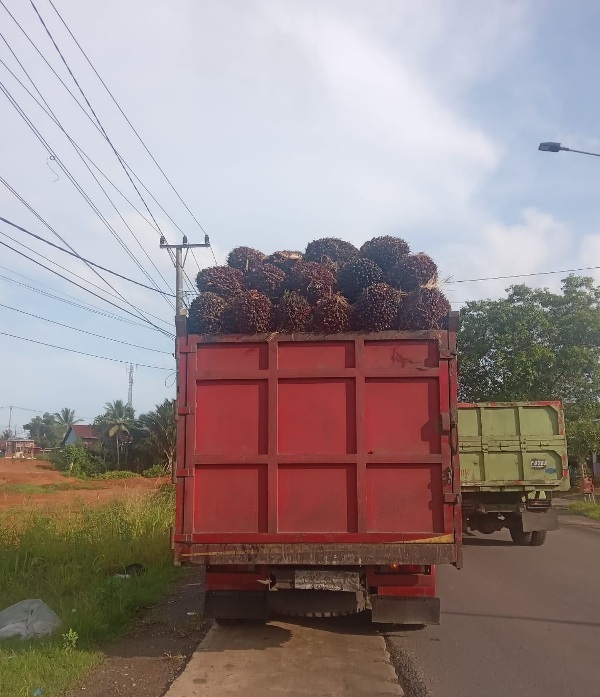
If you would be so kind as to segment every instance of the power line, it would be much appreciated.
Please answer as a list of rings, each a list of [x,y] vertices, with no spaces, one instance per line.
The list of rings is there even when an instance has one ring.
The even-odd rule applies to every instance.
[[[570,269],[536,272],[532,273],[508,275],[469,279],[451,280],[447,280],[446,283],[458,283],[477,282],[495,280],[502,280],[516,278],[522,278],[543,275],[548,275],[564,273],[571,273],[580,271],[595,270],[600,269],[600,266],[591,266],[587,267],[583,267]]]
[[[139,345],[87,331],[80,328],[71,326],[54,320],[27,312],[21,309],[0,303],[0,307],[1,307],[41,320],[66,328],[106,340],[149,351],[160,353],[167,355],[172,355],[172,353],[170,352]]]
[[[131,361],[112,358],[104,356],[89,353],[77,350],[40,341],[0,331],[0,335],[9,337],[48,347],[78,354],[99,359],[121,363],[130,364]],[[165,370],[172,371],[172,368],[138,363],[134,364],[141,367],[146,367],[159,370]]]
[[[151,210],[145,200],[128,171],[119,153],[112,142],[83,89],[74,74],[45,22],[37,8],[33,0],[29,1],[44,28],[54,47],[75,84],[102,132],[107,142],[110,146],[118,160],[122,168],[158,229],[161,235],[163,234],[161,229]],[[170,255],[174,264],[172,252]]]
[[[0,245],[5,247],[45,269],[74,285],[89,293],[107,303],[113,306],[121,311],[134,317],[138,317],[139,316],[121,307],[91,290],[70,279],[56,271],[46,266],[35,259],[12,247],[4,242],[0,241]],[[154,324],[154,323],[147,319],[142,317],[146,322],[157,330],[168,336],[173,336],[172,334]]]
[[[102,310],[93,305],[84,302],[75,297],[57,290],[56,292],[66,296],[66,298],[59,297],[55,295],[21,282],[15,279],[0,274],[0,279],[10,282],[42,295],[58,301],[105,317],[111,319],[117,320],[131,325],[154,330],[150,325],[136,322],[124,317],[108,312]],[[4,270],[31,281],[35,283],[37,282],[22,274],[16,272],[1,265],[0,268]],[[50,288],[52,287],[40,283],[39,285]],[[74,300],[79,302],[72,302]],[[72,298],[70,300],[65,299]]]
[[[111,232],[131,257],[152,282],[154,282],[137,260],[93,202],[66,167],[63,164],[44,138],[7,90],[4,85],[0,81],[0,88],[11,103],[47,150],[54,158],[66,175]],[[122,300],[136,311],[142,320],[148,321],[141,310],[132,303],[124,296],[95,269],[91,266],[88,267],[115,292],[117,293]],[[49,230],[50,228],[64,244],[77,254],[72,246],[57,233],[48,224]],[[166,301],[173,307],[172,303],[167,297],[163,295]]]
[[[30,37],[25,30],[21,25],[16,18],[10,11],[7,7],[3,0],[0,0],[0,5],[2,5],[8,14],[35,50],[46,64],[51,71],[59,81],[86,117],[99,132],[103,137],[111,146],[114,150],[114,147],[110,141],[108,137],[103,131],[100,125],[95,121],[72,91],[64,81],[34,42]],[[121,155],[117,152],[117,156],[125,167],[126,167],[145,190],[152,198],[163,211],[172,221],[179,229],[181,229],[175,222],[153,195],[143,182],[139,177],[127,163]],[[80,150],[75,144],[70,137],[63,128],[54,115],[47,102],[43,97],[40,91],[35,84],[19,60],[15,57],[17,61],[38,93],[41,97],[44,102],[48,107],[52,113],[52,116],[59,127],[64,132],[66,136],[77,149]],[[149,224],[156,229],[159,234],[162,234],[157,222],[155,221],[157,227],[153,226],[151,222],[144,217],[140,212],[119,190],[103,173],[99,170],[112,186],[116,188],[119,192],[136,210],[144,219]],[[36,99],[23,85],[9,68],[4,64],[11,73],[28,92],[32,98]],[[190,287],[193,288],[194,286],[188,275],[184,271],[185,277]],[[139,245],[139,242],[131,229],[123,218],[120,216],[125,224],[128,228],[138,243]],[[147,209],[154,221],[154,217],[148,207],[146,206]],[[211,249],[216,264],[216,258],[214,252],[211,247]],[[165,280],[156,267],[155,268],[163,280]],[[142,246],[142,248],[147,257],[148,256],[146,251]],[[14,56],[14,50],[13,52],[9,45],[9,48]],[[150,257],[148,257],[152,264],[154,265]],[[175,262],[173,257],[171,257],[174,264]],[[96,165],[92,162],[97,169],[99,169]],[[110,199],[104,190],[103,191],[105,194]],[[2,37],[7,44],[6,39]],[[87,159],[91,159],[87,156],[86,154]],[[134,188],[137,190],[134,184]],[[114,206],[111,200],[111,204]],[[98,182],[101,189],[102,188]],[[106,221],[102,221],[106,223],[107,225]]]
[[[127,116],[117,100],[98,72],[85,51],[80,44],[56,7],[53,2],[49,0],[49,3],[73,40],[85,58],[87,62],[101,83],[124,118],[150,157],[182,204],[196,223],[202,232],[206,235],[206,231],[182,197],[172,182],[154,156],[137,130]],[[192,250],[192,255],[199,269],[200,267]],[[216,265],[216,256],[212,247],[211,250]]]
[[[158,285],[135,256],[116,231],[65,165],[13,96],[1,81],[0,88],[12,105],[58,165],[85,200],[136,265],[148,279],[158,289]],[[152,265],[167,287],[168,283],[157,267],[140,241],[94,173],[74,143],[73,144],[77,153],[87,170],[98,185],[121,220]],[[58,120],[54,117],[55,122],[71,142],[73,141]],[[53,231],[69,248],[75,250],[66,241]],[[99,273],[95,272],[106,284],[112,287]],[[172,302],[164,295],[166,302],[173,307]],[[16,196],[20,198],[18,194],[13,190]],[[124,297],[123,299],[133,307]]]
[[[109,292],[85,278],[46,256],[17,239],[0,230],[0,234],[17,244],[38,256],[69,274],[89,285],[97,289],[98,289],[100,292],[120,300],[122,296]],[[144,314],[170,326],[170,322],[146,310],[143,310]],[[150,321],[145,317],[143,317],[144,321]],[[70,278],[65,280],[72,282]],[[85,288],[83,289],[89,292],[89,289]],[[53,272],[51,268],[49,270]]]
[[[165,292],[137,281],[108,268],[87,259],[82,256],[67,249],[63,248],[40,236],[0,216],[0,221],[4,222],[44,243],[49,245],[58,250],[83,261],[88,264],[100,269],[117,277],[149,290],[174,297],[174,294]],[[0,182],[6,184],[5,180],[0,175]]]

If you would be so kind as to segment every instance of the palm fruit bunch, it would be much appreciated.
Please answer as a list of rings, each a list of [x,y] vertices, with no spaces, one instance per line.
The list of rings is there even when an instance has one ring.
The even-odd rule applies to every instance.
[[[304,254],[297,251],[277,251],[267,256],[258,250],[241,246],[232,250],[227,259],[227,266],[217,266],[199,271],[197,283],[200,294],[192,303],[189,310],[188,331],[201,334],[234,333],[249,334],[275,331],[291,333],[312,331],[330,333],[399,330],[426,330],[442,328],[451,305],[437,286],[438,270],[434,261],[425,253],[411,254],[406,240],[387,235],[374,238],[363,244],[360,250],[350,243],[336,238],[321,238],[309,243]]]
[[[233,249],[229,254],[227,258],[227,265],[233,268],[246,272],[252,270],[266,259],[266,255],[258,250],[248,247],[240,246]]]
[[[275,300],[281,297],[285,289],[286,273],[275,265],[266,262],[258,265],[247,273],[245,277],[245,284],[247,289],[252,290],[258,290],[270,298]]]
[[[267,257],[267,262],[281,269],[286,273],[289,273],[297,262],[303,260],[303,253],[296,251],[292,251],[285,250],[281,251],[277,251]]]
[[[212,335],[217,334],[221,331],[223,324],[223,316],[227,303],[225,299],[210,291],[206,291],[199,294],[190,304],[187,323],[188,327],[188,332],[194,334],[208,334]]]
[[[426,254],[421,252],[416,254],[411,254],[405,257],[387,272],[386,277],[386,281],[391,285],[404,291],[411,292],[438,280],[438,270],[437,266],[431,257]]]
[[[353,308],[352,315],[352,327],[357,331],[370,331],[377,332],[398,329],[399,315],[400,306],[402,301],[402,295],[400,291],[384,283],[379,283],[366,288],[361,294]]]
[[[364,289],[372,285],[383,281],[383,272],[377,264],[369,259],[365,258],[358,258],[342,266],[337,279],[337,285],[339,290],[346,298],[352,302],[356,301]]]
[[[408,243],[404,240],[400,238],[392,236],[380,236],[372,239],[364,243],[360,249],[360,255],[364,258],[369,259],[379,266],[383,271],[387,271],[397,264],[411,252]]]
[[[445,328],[446,319],[451,308],[450,303],[443,293],[436,287],[431,287],[420,289],[404,297],[399,309],[399,328],[409,330],[424,330]]]
[[[311,305],[307,299],[295,291],[289,291],[284,294],[276,309],[275,316],[276,326],[278,331],[289,333],[307,331],[311,323],[313,311]]]
[[[244,275],[242,271],[228,266],[217,266],[204,269],[198,273],[196,282],[199,292],[209,292],[214,293],[223,298],[229,298],[241,292],[244,288]]]
[[[223,315],[223,325],[226,333],[245,334],[257,334],[270,331],[273,326],[273,305],[266,295],[256,290],[244,290],[231,299],[226,308]]]
[[[331,270],[324,265],[317,262],[309,262],[303,261],[297,263],[292,270],[289,277],[289,288],[298,292],[314,304],[321,298],[331,294],[336,282],[335,277]]]
[[[316,262],[324,264],[335,271],[342,265],[351,261],[357,257],[359,253],[358,249],[352,244],[346,241],[336,238],[323,238],[312,241],[308,244],[304,255],[304,260],[310,262]]]
[[[347,299],[339,293],[324,297],[317,301],[314,312],[313,325],[315,330],[330,333],[334,333],[347,332],[350,327],[350,318],[351,306]]]

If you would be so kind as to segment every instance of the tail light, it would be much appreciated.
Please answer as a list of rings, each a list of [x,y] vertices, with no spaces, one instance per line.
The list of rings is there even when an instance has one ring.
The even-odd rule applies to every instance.
[[[378,569],[379,573],[395,573],[408,575],[421,574],[430,574],[430,567],[421,565],[405,565],[394,563],[386,566],[380,566]]]

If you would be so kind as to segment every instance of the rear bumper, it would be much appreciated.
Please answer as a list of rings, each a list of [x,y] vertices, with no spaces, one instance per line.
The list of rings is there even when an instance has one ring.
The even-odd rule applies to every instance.
[[[222,544],[175,543],[175,559],[178,564],[204,564],[221,565],[226,564],[356,566],[399,564],[432,565],[458,562],[458,548],[456,544],[388,543],[355,544],[351,543],[329,544],[238,544],[234,543]]]

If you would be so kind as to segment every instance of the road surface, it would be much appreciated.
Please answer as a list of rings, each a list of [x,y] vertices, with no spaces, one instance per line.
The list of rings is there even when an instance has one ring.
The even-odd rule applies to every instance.
[[[505,533],[465,538],[465,568],[460,571],[448,566],[437,570],[443,613],[441,626],[417,630],[397,630],[379,635],[366,617],[305,622],[272,622],[265,626],[213,627],[166,697],[305,697],[482,697],[597,697],[600,693],[596,653],[600,638],[600,524],[578,516],[563,516],[561,530],[549,534],[543,547],[515,547]]]
[[[543,547],[515,547],[505,532],[489,536],[465,537],[465,569],[441,568],[438,576],[443,612],[441,625],[416,632],[399,631],[388,637],[388,647],[406,675],[406,691],[409,697],[431,694],[435,697],[556,697],[600,695],[600,680],[598,676],[598,648],[600,637],[600,524],[575,516],[561,516],[561,530],[549,534]]]

